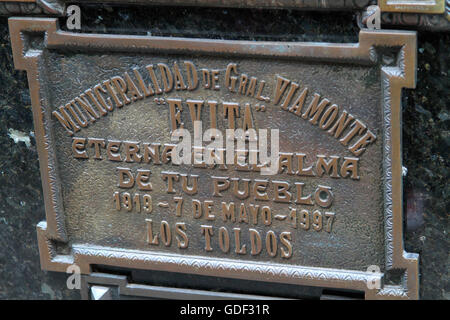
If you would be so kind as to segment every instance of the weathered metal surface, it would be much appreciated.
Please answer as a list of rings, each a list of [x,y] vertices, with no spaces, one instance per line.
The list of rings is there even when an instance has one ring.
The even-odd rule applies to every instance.
[[[361,31],[359,44],[294,43],[214,40],[70,33],[59,30],[56,19],[11,18],[9,22],[16,68],[28,71],[45,200],[47,221],[37,225],[42,268],[61,272],[75,262],[86,275],[95,264],[124,267],[358,290],[365,292],[366,298],[418,298],[417,256],[403,251],[400,122],[401,88],[414,88],[416,40],[413,32]],[[280,129],[281,170],[275,175],[263,176],[252,166],[233,163],[226,166],[175,165],[170,157],[171,131],[182,125],[191,132],[197,115],[203,122],[203,132],[212,127],[222,130],[233,128]],[[393,268],[405,271],[401,283],[384,287],[382,280]],[[367,267],[378,266],[380,273],[367,273]],[[381,280],[379,289],[367,284]]]
[[[445,15],[431,14],[408,13],[394,12],[386,12],[382,13],[381,17],[381,21],[384,26],[400,26],[412,28],[419,30],[425,30],[441,32],[450,30],[450,20],[449,22],[450,13],[447,8]]]
[[[339,1],[333,0],[282,0],[278,1],[268,0],[259,1],[245,0],[173,0],[169,1],[165,0],[110,0],[107,4],[125,4],[123,3],[142,5],[160,5],[183,6],[197,6],[220,7],[249,8],[269,8],[311,10],[351,10],[362,9],[371,3],[371,0],[343,0]],[[64,15],[66,6],[73,3],[84,4],[96,4],[100,5],[104,1],[79,0],[81,1],[52,0],[0,0],[0,14],[10,15],[19,13],[34,14],[44,13],[49,14]]]
[[[379,0],[378,3],[382,11],[391,12],[398,12],[421,13],[430,13],[441,14],[445,12],[445,0],[415,0],[411,1],[405,0]]]

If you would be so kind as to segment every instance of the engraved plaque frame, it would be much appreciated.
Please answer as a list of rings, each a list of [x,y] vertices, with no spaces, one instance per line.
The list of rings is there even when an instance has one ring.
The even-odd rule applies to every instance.
[[[39,223],[37,227],[41,264],[43,270],[65,272],[67,267],[75,263],[80,267],[83,274],[91,274],[91,265],[109,265],[118,267],[177,272],[251,280],[357,290],[365,292],[366,299],[418,299],[418,255],[405,252],[403,247],[402,204],[401,125],[401,88],[414,88],[416,75],[416,32],[380,30],[373,31],[361,30],[359,36],[359,43],[353,44],[260,42],[244,41],[191,39],[141,36],[70,33],[60,30],[57,19],[49,18],[10,18],[9,23],[15,67],[27,72],[32,103],[35,131],[46,210],[46,221]],[[55,142],[49,129],[49,118],[39,66],[43,48],[54,49],[68,48],[83,50],[106,50],[110,52],[148,52],[157,50],[161,52],[173,52],[180,51],[199,54],[262,57],[289,59],[307,58],[322,62],[345,62],[369,65],[374,64],[377,58],[376,47],[395,48],[398,56],[396,63],[381,67],[381,87],[383,107],[382,136],[383,149],[384,209],[385,270],[402,270],[401,283],[392,285],[384,284],[380,289],[370,289],[367,284],[375,278],[383,282],[385,274],[328,268],[305,267],[294,265],[273,264],[207,257],[199,257],[171,253],[151,252],[77,244],[70,247],[69,252],[60,249],[68,239],[66,228],[59,175],[53,146]]]

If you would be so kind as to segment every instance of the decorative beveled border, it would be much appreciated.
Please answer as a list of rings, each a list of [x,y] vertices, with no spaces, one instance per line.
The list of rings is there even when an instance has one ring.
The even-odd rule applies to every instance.
[[[417,13],[428,13],[441,14],[445,12],[445,0],[434,0],[430,1],[422,0],[378,0],[378,4],[380,7],[381,11],[388,12],[394,12]]]
[[[416,75],[416,33],[407,31],[361,30],[359,36],[359,43],[352,44],[236,41],[119,35],[82,34],[60,31],[57,19],[43,18],[10,18],[9,23],[15,68],[27,71],[33,110],[34,122],[46,211],[46,221],[39,223],[37,227],[41,264],[43,270],[66,272],[67,267],[74,263],[80,266],[82,274],[90,274],[92,264],[187,273],[274,282],[357,290],[364,291],[366,299],[418,299],[418,255],[405,252],[403,247],[402,204],[401,125],[401,88],[414,88]],[[50,115],[48,97],[45,87],[41,87],[41,82],[46,75],[39,71],[41,57],[44,49],[59,49],[70,48],[88,51],[129,52],[162,52],[193,53],[209,55],[245,56],[266,57],[274,59],[305,59],[328,62],[353,63],[372,65],[376,63],[378,58],[377,48],[385,47],[397,48],[399,53],[395,64],[381,67],[381,79],[383,108],[384,187],[385,237],[386,270],[404,270],[402,282],[397,285],[383,285],[381,289],[369,289],[367,283],[375,277],[381,281],[385,275],[346,270],[295,266],[262,262],[254,262],[153,252],[147,252],[74,244],[69,255],[59,254],[56,249],[58,242],[67,242],[56,158],[52,146],[54,140],[50,128]],[[42,35],[43,48],[28,48],[26,38],[30,35]]]

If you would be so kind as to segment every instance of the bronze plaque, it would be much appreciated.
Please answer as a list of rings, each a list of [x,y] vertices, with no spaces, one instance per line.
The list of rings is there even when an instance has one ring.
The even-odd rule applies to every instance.
[[[37,226],[42,269],[63,272],[74,263],[87,275],[95,264],[335,288],[353,289],[365,292],[366,298],[418,298],[418,255],[404,253],[402,235],[401,90],[415,86],[416,36],[414,32],[378,31],[361,30],[357,44],[263,42],[70,33],[60,30],[56,19],[32,18],[11,18],[9,22],[16,68],[27,70],[32,99],[35,128],[45,198],[46,220]],[[263,162],[250,162],[250,154],[263,155],[260,145],[252,150],[250,143],[264,141],[263,129],[268,129],[270,138],[279,136],[279,152],[272,152],[275,171],[265,172]],[[184,154],[186,162],[175,162],[176,141],[170,136],[176,132],[192,133],[194,148]],[[240,153],[228,155],[226,131],[248,133]],[[210,154],[216,162],[207,162],[207,132],[224,133],[223,147]],[[383,282],[392,270],[400,271],[402,279],[394,283]],[[269,140],[269,150],[277,141]]]

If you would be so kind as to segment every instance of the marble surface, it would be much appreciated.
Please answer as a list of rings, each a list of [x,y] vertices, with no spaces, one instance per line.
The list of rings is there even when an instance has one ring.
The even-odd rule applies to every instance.
[[[40,266],[36,234],[36,224],[45,218],[42,194],[38,157],[33,136],[33,124],[30,98],[27,83],[26,73],[14,70],[6,18],[0,18],[0,144],[1,148],[0,157],[0,299],[55,299],[78,298],[80,293],[66,289],[66,275],[41,271]]]
[[[449,299],[449,254],[448,219],[450,186],[447,182],[449,177],[450,114],[448,110],[450,35],[437,33],[419,33],[417,90],[405,90],[403,105],[403,153],[404,165],[408,171],[404,183],[407,222],[405,250],[420,253],[420,296],[424,299]],[[45,218],[39,169],[38,157],[35,146],[30,100],[25,72],[14,71],[6,18],[0,18],[0,215],[0,299],[79,299],[79,291],[66,289],[67,275],[41,271],[36,238],[36,224]],[[86,14],[83,21],[84,31],[125,33],[131,28],[137,32],[163,35],[266,40],[355,42],[358,30],[352,14],[337,14],[329,15],[283,11],[208,9],[186,9],[168,10],[164,8],[118,10],[112,6],[99,9],[83,9]],[[199,16],[207,17],[200,21]]]

